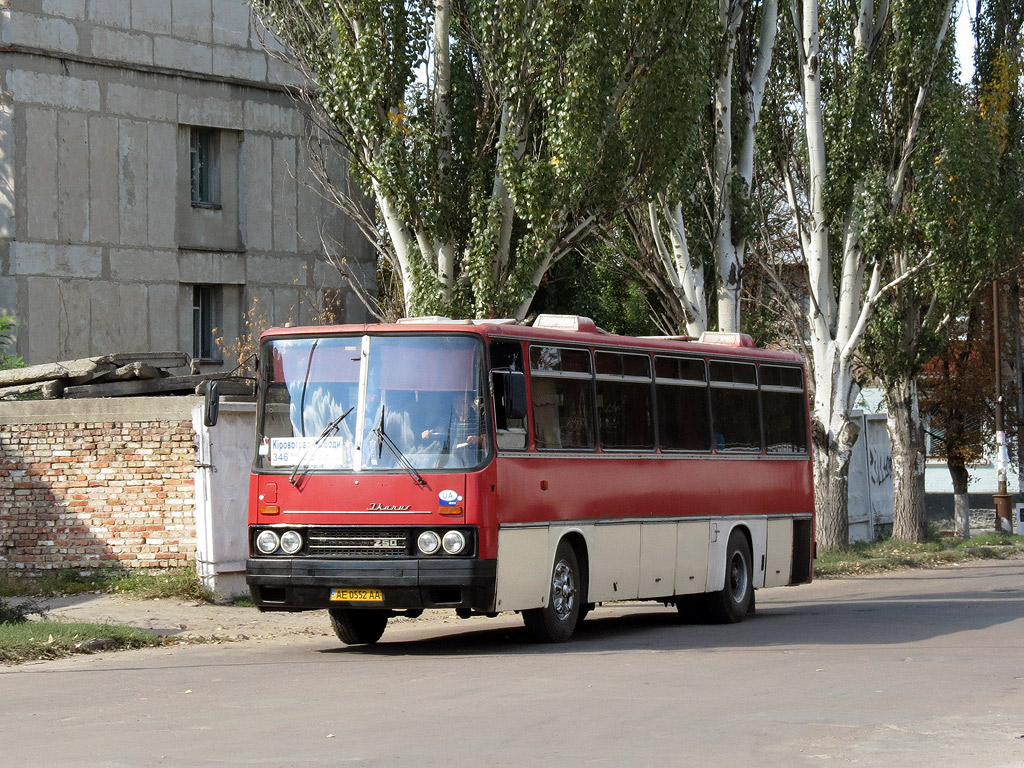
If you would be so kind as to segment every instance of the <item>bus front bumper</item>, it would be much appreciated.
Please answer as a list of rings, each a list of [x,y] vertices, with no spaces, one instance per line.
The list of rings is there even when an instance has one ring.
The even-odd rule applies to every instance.
[[[272,558],[250,558],[246,564],[246,580],[256,606],[263,611],[302,611],[336,607],[404,609],[447,608],[478,612],[492,612],[495,597],[496,561],[475,559],[408,559],[384,561],[368,560],[330,560],[276,557]],[[382,601],[332,601],[332,590],[339,589],[380,590]]]

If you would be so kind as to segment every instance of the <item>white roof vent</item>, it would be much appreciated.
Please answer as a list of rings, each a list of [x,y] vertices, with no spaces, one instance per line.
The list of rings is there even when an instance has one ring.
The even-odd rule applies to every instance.
[[[594,321],[588,317],[573,315],[539,314],[533,323],[533,327],[553,330],[595,332],[599,331]]]
[[[706,331],[701,334],[698,343],[737,347],[757,348],[751,336],[747,334],[741,333]]]

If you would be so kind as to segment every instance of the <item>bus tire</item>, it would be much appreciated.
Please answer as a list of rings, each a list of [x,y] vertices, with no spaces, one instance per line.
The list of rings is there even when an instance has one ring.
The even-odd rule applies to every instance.
[[[550,643],[566,642],[571,638],[580,619],[581,611],[581,595],[580,591],[581,575],[576,554],[572,546],[567,541],[562,541],[557,548],[550,581],[548,601],[544,607],[522,611],[524,623],[536,641]]]
[[[753,584],[752,557],[749,544],[744,534],[739,530],[734,529],[729,538],[726,552],[724,589],[707,595],[706,607],[711,621],[715,623],[737,623],[742,621],[750,611],[753,604]]]
[[[380,638],[385,630],[389,615],[388,611],[377,609],[360,609],[334,608],[328,610],[332,626],[339,639],[347,645],[368,644],[376,643]]]

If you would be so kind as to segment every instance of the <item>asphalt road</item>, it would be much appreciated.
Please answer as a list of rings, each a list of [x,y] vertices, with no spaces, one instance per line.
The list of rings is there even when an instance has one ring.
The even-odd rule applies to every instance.
[[[0,668],[0,767],[13,766],[630,766],[984,766],[1024,766],[1024,559],[844,580],[759,592],[757,616],[738,626],[681,625],[672,609],[642,604],[598,608],[566,646],[530,645],[518,617],[401,623],[372,648],[343,648],[332,637],[303,635],[245,642],[171,647]]]

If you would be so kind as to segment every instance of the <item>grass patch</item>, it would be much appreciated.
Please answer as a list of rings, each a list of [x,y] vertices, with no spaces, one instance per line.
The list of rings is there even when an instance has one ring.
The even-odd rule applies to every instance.
[[[1003,558],[1024,552],[1024,536],[1006,535],[993,532],[965,540],[955,539],[932,539],[921,543],[897,541],[890,539],[872,543],[858,542],[845,551],[820,553],[815,562],[815,577],[831,577],[848,576],[910,568],[924,568],[938,565],[975,559]]]
[[[77,654],[144,647],[163,644],[165,639],[135,628],[123,626],[85,623],[72,623],[41,620],[16,623],[0,623],[0,662],[9,664],[44,659],[52,659]]]
[[[169,569],[108,568],[85,571],[65,569],[42,573],[31,577],[10,575],[0,576],[0,596],[28,595],[42,597],[78,594],[93,592],[123,594],[141,599],[174,598],[204,602],[212,601],[213,595],[200,583],[193,567]]]

